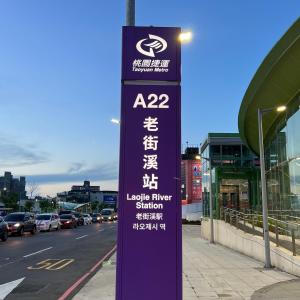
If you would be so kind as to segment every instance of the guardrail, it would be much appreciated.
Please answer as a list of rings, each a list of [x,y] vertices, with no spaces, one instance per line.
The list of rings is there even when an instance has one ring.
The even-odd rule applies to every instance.
[[[279,219],[273,216],[268,218],[270,236],[270,240],[274,242],[277,247],[280,246],[290,250],[295,257],[300,251],[300,245],[297,240],[300,238],[300,218],[286,215],[284,218],[286,220]],[[220,208],[220,216],[225,222],[242,230],[245,232],[264,237],[263,236],[263,215],[256,213],[247,213],[235,210],[228,208]]]

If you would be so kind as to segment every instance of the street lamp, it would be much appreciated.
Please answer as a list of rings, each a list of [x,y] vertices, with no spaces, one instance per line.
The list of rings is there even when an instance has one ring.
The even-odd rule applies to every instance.
[[[192,39],[192,32],[188,31],[186,32],[182,32],[180,33],[178,38],[181,43],[189,43]]]
[[[213,215],[213,205],[212,188],[212,167],[211,158],[200,157],[203,159],[209,162],[209,174],[207,174],[209,177],[209,190],[210,190],[209,195],[209,199],[210,217],[210,243],[214,243],[214,232]]]
[[[115,124],[120,125],[120,120],[116,119],[117,118],[113,118],[112,117],[111,122]]]
[[[260,160],[261,176],[262,199],[263,221],[263,229],[265,248],[265,268],[271,268],[270,246],[269,235],[268,217],[267,196],[266,178],[265,169],[265,162],[264,151],[263,134],[263,130],[262,119],[264,114],[273,111],[282,112],[286,110],[286,106],[280,106],[274,108],[262,109],[258,108],[258,119],[259,141]]]

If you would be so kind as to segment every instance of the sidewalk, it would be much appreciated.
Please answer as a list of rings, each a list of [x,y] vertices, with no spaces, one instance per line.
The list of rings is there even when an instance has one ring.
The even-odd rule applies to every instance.
[[[212,244],[200,238],[200,226],[192,225],[183,225],[183,300],[210,299],[251,299],[252,294],[254,299],[300,299],[300,284],[296,277],[275,269],[271,270],[265,270],[262,263],[217,244]],[[102,300],[114,300],[115,288],[115,261],[116,257],[115,254],[79,292],[73,299],[76,300],[89,300],[93,299]],[[293,281],[281,283],[280,282],[291,280]],[[166,300],[174,300],[172,299],[163,299]]]

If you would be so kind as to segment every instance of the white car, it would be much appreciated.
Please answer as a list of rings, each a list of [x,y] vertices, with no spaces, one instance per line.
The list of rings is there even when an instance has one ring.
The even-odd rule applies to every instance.
[[[92,217],[88,214],[83,214],[84,221],[84,225],[92,224]]]
[[[59,216],[57,214],[49,213],[43,213],[45,214],[40,214],[36,216],[36,224],[37,230],[42,231],[51,231],[52,229],[59,230],[61,225]]]

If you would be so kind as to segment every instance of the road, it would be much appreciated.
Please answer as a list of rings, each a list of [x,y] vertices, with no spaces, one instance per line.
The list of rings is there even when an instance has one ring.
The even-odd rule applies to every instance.
[[[15,284],[19,284],[5,299],[9,300],[18,299],[26,300],[45,299],[49,300],[54,299],[58,299],[76,282],[89,271],[116,245],[117,223],[104,223],[77,227],[77,229],[65,229],[58,231],[36,233],[36,235],[26,234],[22,237],[11,237],[5,242],[0,242],[0,300],[1,298],[1,291],[9,290],[13,285],[12,281],[16,281]],[[68,298],[74,294],[73,292]]]

